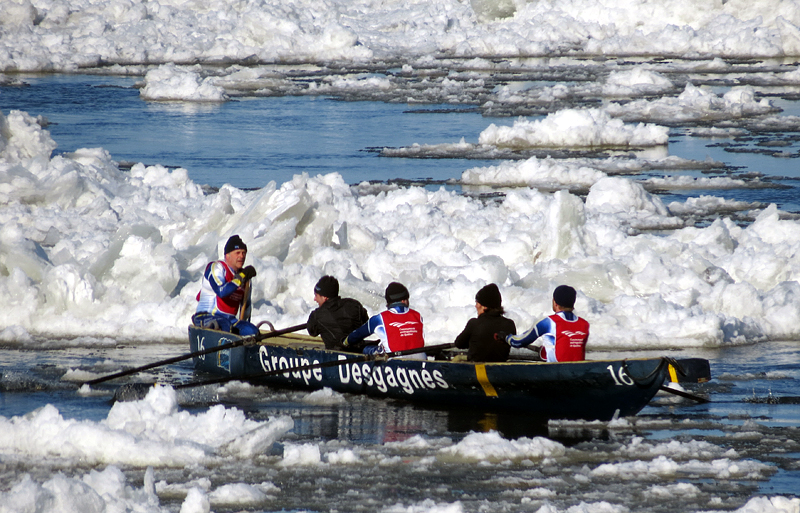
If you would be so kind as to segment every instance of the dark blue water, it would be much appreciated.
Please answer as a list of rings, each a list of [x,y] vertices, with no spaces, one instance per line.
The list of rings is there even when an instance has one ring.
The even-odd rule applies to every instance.
[[[118,161],[186,168],[195,183],[217,187],[227,183],[242,188],[261,188],[273,180],[280,184],[301,173],[313,175],[339,172],[351,185],[365,180],[410,179],[446,180],[459,177],[466,168],[492,164],[480,161],[400,159],[379,157],[374,148],[457,142],[462,138],[474,143],[488,123],[478,112],[424,114],[410,113],[408,105],[373,102],[348,102],[319,97],[278,97],[243,99],[217,104],[199,104],[187,102],[147,102],[140,100],[135,78],[58,75],[56,76],[20,76],[30,87],[0,87],[0,108],[5,114],[11,109],[23,110],[34,116],[44,116],[52,124],[47,128],[58,145],[56,152],[67,152],[82,148],[103,147]],[[494,122],[512,124],[512,119],[501,119]]]

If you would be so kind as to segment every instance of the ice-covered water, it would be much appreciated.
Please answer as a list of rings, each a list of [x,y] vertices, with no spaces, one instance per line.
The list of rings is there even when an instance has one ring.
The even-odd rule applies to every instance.
[[[730,170],[736,165],[671,155],[636,157],[627,151],[615,156],[610,149],[628,139],[646,147],[663,143],[668,130],[660,125],[624,123],[601,109],[566,109],[533,121],[520,120],[501,126],[489,121],[480,136],[487,140],[508,129],[519,145],[538,148],[537,136],[587,141],[579,156],[535,156],[474,167],[471,159],[448,159],[450,166],[462,165],[461,176],[449,176],[448,187],[397,187],[381,164],[398,158],[354,155],[355,149],[329,161],[343,172],[323,175],[301,174],[283,183],[272,181],[253,191],[222,185],[219,193],[206,194],[186,168],[171,169],[147,162],[121,167],[104,147],[54,153],[59,143],[28,114],[13,110],[5,117],[7,166],[3,233],[10,302],[5,311],[8,338],[23,342],[38,336],[107,336],[110,330],[123,339],[183,338],[183,325],[193,310],[199,272],[229,234],[237,232],[251,245],[250,259],[261,270],[253,301],[257,317],[297,325],[313,307],[306,294],[321,273],[338,275],[346,293],[379,310],[384,284],[395,279],[409,283],[417,306],[424,311],[431,341],[452,339],[469,316],[472,292],[488,281],[502,283],[507,309],[525,325],[547,312],[549,290],[567,280],[580,290],[579,309],[593,316],[592,344],[597,348],[703,347],[798,337],[795,306],[797,226],[792,213],[757,199],[791,186],[788,178]],[[109,118],[133,120],[126,130],[104,130],[128,141],[140,132],[146,139],[129,146],[148,149],[145,160],[159,161],[189,149],[175,141],[156,146],[135,120],[152,114],[147,106],[142,114]],[[493,148],[500,153],[517,150],[499,141],[432,145],[446,152],[456,147]],[[359,171],[346,183],[350,160],[375,165],[374,183],[360,181]],[[705,186],[704,194],[666,203],[649,189],[691,192]],[[219,162],[234,162],[237,170],[249,167],[235,161],[240,150],[235,133]],[[728,93],[722,97],[757,110],[765,101]],[[451,116],[455,114],[399,114],[390,106],[385,123],[394,126],[394,117]],[[76,114],[84,120],[69,137],[92,123],[81,106]],[[296,153],[307,146],[290,140],[281,145]],[[734,200],[724,197],[732,188],[747,196]],[[406,165],[438,159],[403,159]],[[12,90],[21,101],[28,88]],[[594,134],[611,139],[593,144]],[[571,151],[572,142],[555,151]],[[647,315],[632,317],[631,308]],[[30,99],[40,95],[32,85]],[[220,170],[210,166],[220,183]]]
[[[91,374],[162,359],[184,350],[182,345],[93,348],[41,348],[35,351],[5,350],[0,355],[6,376],[0,409],[3,511],[102,511],[102,507],[123,511],[469,511],[497,510],[522,511],[795,511],[798,506],[796,488],[800,474],[797,466],[800,362],[793,342],[690,352],[711,359],[715,380],[691,391],[711,397],[713,402],[701,405],[662,393],[639,416],[606,423],[559,422],[539,426],[529,417],[456,410],[419,409],[411,405],[320,391],[314,393],[261,389],[234,383],[221,388],[154,389],[144,401],[110,404],[115,386],[102,385],[89,392],[77,393],[78,382]],[[187,380],[191,375],[190,365],[180,364],[127,379]]]
[[[0,356],[0,511],[542,511],[798,511],[798,380],[800,203],[797,188],[800,10],[793,1],[426,1],[288,2],[7,0],[0,10]],[[499,283],[507,310],[520,327],[546,315],[552,287],[567,282],[579,289],[578,311],[593,324],[588,356],[677,352],[710,358],[715,380],[694,390],[713,398],[707,406],[661,396],[638,417],[601,425],[560,423],[532,427],[522,418],[427,410],[322,392],[313,394],[258,390],[242,385],[181,395],[162,388],[143,401],[109,405],[110,390],[78,391],[77,382],[182,352],[202,268],[232,232],[243,236],[259,274],[254,284],[254,318],[288,326],[303,322],[313,306],[310,289],[322,273],[339,276],[343,291],[377,312],[386,282],[404,281],[425,318],[428,343],[451,341],[474,311],[471,298],[487,282]],[[161,369],[157,380],[176,383],[192,378],[188,365]]]

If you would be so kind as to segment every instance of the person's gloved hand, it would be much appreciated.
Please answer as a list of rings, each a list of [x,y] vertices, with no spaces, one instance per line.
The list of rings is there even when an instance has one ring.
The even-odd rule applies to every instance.
[[[506,343],[506,339],[507,335],[505,332],[501,331],[494,333],[494,339],[501,342]]]
[[[257,275],[255,268],[251,264],[241,270],[239,274],[245,282],[248,281]]]

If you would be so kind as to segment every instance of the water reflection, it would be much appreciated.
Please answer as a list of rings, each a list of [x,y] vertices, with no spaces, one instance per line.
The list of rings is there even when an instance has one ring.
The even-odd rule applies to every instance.
[[[306,440],[346,440],[359,444],[382,444],[405,441],[416,435],[427,437],[446,436],[456,441],[473,432],[497,432],[505,439],[544,437],[550,438],[568,446],[590,439],[608,439],[608,433],[603,423],[594,424],[578,423],[571,425],[562,425],[528,415],[515,413],[487,412],[464,408],[427,408],[396,401],[384,401],[348,395],[344,403],[331,406],[310,405],[299,402],[279,402],[248,406],[238,403],[237,407],[246,410],[249,416],[261,420],[278,415],[289,415],[294,421],[293,436]]]
[[[221,104],[217,102],[197,102],[175,101],[146,101],[144,110],[149,114],[165,114],[191,116],[202,114],[218,114],[221,110]]]

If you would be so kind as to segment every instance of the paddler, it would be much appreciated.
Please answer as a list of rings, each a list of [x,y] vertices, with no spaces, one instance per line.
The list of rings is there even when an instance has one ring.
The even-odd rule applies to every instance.
[[[309,316],[306,329],[311,336],[321,336],[326,349],[360,351],[357,347],[344,347],[342,342],[348,334],[369,320],[369,315],[360,302],[351,298],[343,298],[339,296],[339,282],[335,277],[327,275],[320,278],[314,288],[314,301],[318,304],[318,308],[312,311]]]
[[[243,268],[247,254],[247,247],[238,235],[232,235],[224,246],[224,259],[210,262],[205,268],[200,292],[197,296],[198,305],[192,320],[196,326],[211,327],[245,336],[258,334],[258,328],[250,322],[251,305],[249,281],[258,274],[252,265]]]
[[[589,323],[583,319],[574,314],[574,304],[577,296],[575,289],[566,285],[560,285],[553,290],[552,307],[554,314],[542,320],[531,329],[520,335],[508,335],[504,338],[512,347],[522,347],[527,346],[541,337],[541,341],[538,345],[540,357],[546,362],[557,362],[580,361],[585,360],[585,347],[589,334]]]
[[[454,343],[458,349],[468,349],[467,356],[468,361],[485,362],[502,362],[507,361],[510,351],[510,345],[503,339],[508,334],[516,334],[516,327],[514,321],[505,317],[502,305],[502,297],[497,284],[491,283],[480,289],[475,296],[475,306],[478,316],[469,320],[464,329],[456,338]],[[503,337],[497,335],[503,333]]]
[[[345,347],[358,347],[365,338],[373,334],[377,335],[380,340],[378,344],[366,345],[363,350],[364,354],[386,353],[421,348],[425,345],[423,334],[423,322],[420,314],[409,307],[409,292],[405,286],[397,282],[391,282],[385,290],[385,297],[387,304],[387,310],[373,316],[364,324],[348,335],[344,342]],[[423,353],[417,353],[404,358],[425,360],[427,356]]]

